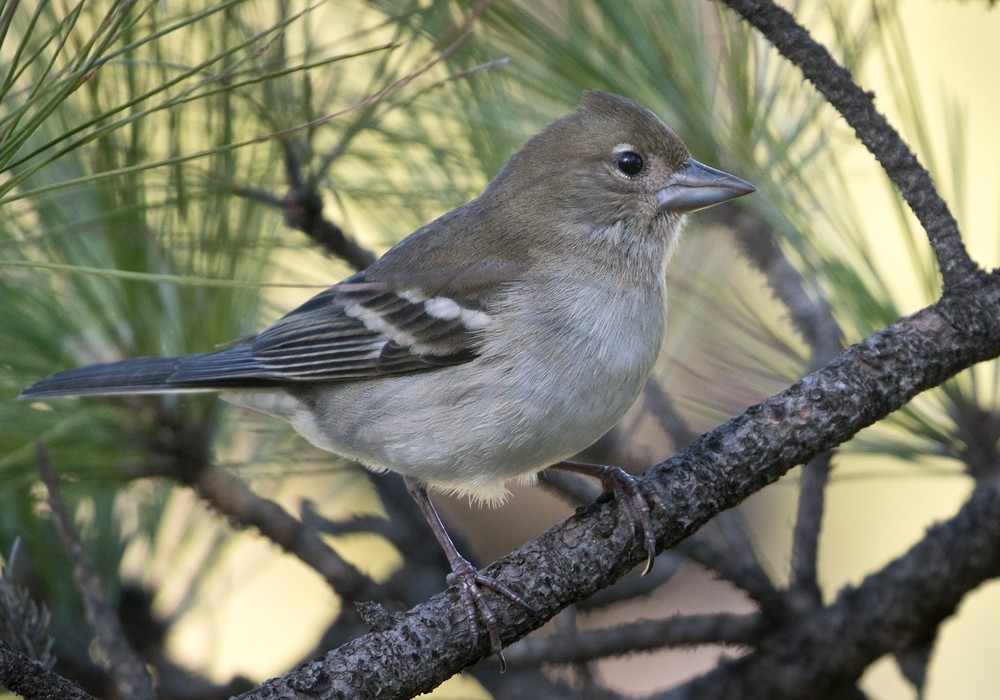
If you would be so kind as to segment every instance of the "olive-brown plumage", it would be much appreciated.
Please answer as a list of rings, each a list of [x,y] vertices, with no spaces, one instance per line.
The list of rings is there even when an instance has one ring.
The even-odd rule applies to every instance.
[[[455,551],[426,498],[426,485],[491,501],[501,499],[508,479],[529,475],[580,452],[613,426],[635,400],[653,367],[664,331],[666,294],[663,274],[687,213],[750,193],[752,185],[692,160],[682,141],[651,112],[617,95],[591,91],[574,112],[550,124],[514,154],[480,196],[412,233],[367,269],[316,296],[255,337],[224,351],[169,358],[140,358],[64,371],[25,389],[20,398],[220,390],[232,401],[284,418],[314,444],[377,469],[392,470],[406,477],[451,559],[468,606],[477,606],[487,623],[495,651],[501,644],[478,587],[496,585],[480,576]]]

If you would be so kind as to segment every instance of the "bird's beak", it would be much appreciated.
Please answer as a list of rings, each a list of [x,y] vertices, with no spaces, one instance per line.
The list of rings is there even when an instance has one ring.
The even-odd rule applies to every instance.
[[[689,157],[685,165],[674,173],[669,184],[656,193],[656,213],[668,211],[679,213],[690,213],[754,192],[756,188],[749,183],[737,177],[705,165]]]

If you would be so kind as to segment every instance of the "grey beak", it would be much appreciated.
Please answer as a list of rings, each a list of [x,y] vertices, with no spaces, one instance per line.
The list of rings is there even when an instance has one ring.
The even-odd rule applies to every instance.
[[[668,211],[679,213],[688,213],[696,211],[754,192],[756,188],[749,183],[737,177],[705,165],[689,157],[686,165],[676,172],[668,185],[656,193],[657,213]]]

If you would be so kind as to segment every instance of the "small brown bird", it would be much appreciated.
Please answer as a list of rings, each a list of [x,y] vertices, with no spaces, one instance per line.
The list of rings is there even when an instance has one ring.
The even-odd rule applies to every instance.
[[[495,653],[502,647],[495,618],[480,589],[489,587],[521,603],[516,593],[479,572],[457,552],[428,498],[427,486],[491,502],[503,500],[507,480],[530,476],[552,465],[600,476],[605,486],[624,496],[624,511],[643,528],[650,563],[655,553],[649,510],[630,477],[619,469],[564,462],[610,430],[637,398],[658,356],[665,325],[665,268],[687,214],[755,191],[748,182],[696,162],[678,137],[651,112],[620,96],[590,91],[575,112],[553,122],[516,152],[479,197],[412,233],[370,267],[320,293],[253,338],[223,351],[174,357],[139,358],[63,371],[24,389],[19,398],[219,390],[236,403],[283,418],[316,445],[376,469],[401,473],[447,555],[471,620],[483,619]]]

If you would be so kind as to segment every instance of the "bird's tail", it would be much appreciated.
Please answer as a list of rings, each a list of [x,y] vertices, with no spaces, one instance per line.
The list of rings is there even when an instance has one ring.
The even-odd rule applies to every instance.
[[[28,399],[67,396],[84,396],[162,393],[183,393],[212,390],[213,386],[208,383],[179,383],[170,381],[171,376],[175,373],[180,363],[194,356],[142,357],[109,363],[91,365],[56,373],[24,389],[18,399]]]

